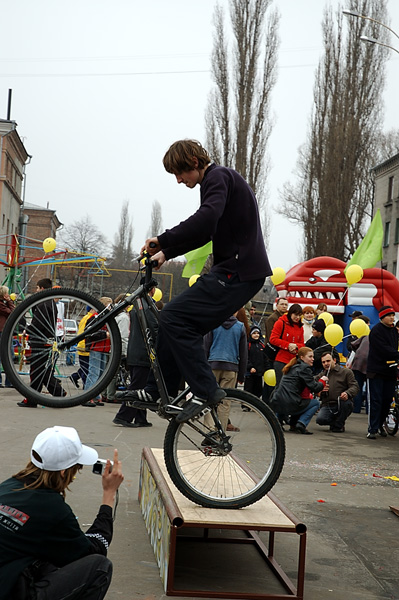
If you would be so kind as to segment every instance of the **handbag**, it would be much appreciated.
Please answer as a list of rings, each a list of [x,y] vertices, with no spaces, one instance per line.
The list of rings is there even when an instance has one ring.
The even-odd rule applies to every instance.
[[[275,346],[268,341],[265,345],[264,351],[268,359],[273,362],[276,358],[278,352],[279,352],[280,348],[276,346]],[[283,321],[283,327],[280,340],[281,339],[284,333],[285,324]]]

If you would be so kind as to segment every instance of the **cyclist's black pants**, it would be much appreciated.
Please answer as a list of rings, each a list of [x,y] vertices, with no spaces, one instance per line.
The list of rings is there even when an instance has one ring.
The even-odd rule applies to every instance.
[[[207,399],[213,396],[218,386],[204,352],[203,343],[203,336],[220,325],[248,302],[261,288],[264,282],[264,278],[253,281],[241,282],[236,274],[230,275],[212,272],[200,277],[197,282],[166,305],[161,312],[157,344],[157,354],[169,394],[176,397],[181,376],[190,386],[194,394],[200,398]],[[153,396],[158,396],[154,379],[151,375],[146,388]]]

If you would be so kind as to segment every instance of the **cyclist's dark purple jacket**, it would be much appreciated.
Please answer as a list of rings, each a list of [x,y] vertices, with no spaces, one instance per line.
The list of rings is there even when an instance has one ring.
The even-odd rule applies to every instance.
[[[214,266],[211,270],[233,273],[237,273],[241,281],[249,281],[263,278],[272,274],[263,239],[256,199],[254,194],[242,176],[232,169],[211,164],[206,170],[200,186],[201,204],[199,209],[191,216],[180,224],[158,236],[159,243],[167,259],[173,258],[200,247],[212,240],[213,244]]]

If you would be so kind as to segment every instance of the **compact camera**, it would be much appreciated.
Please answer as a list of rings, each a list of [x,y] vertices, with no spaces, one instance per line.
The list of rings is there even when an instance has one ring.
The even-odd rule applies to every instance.
[[[96,463],[95,462],[92,468],[92,472],[95,474],[102,475],[107,462],[107,460],[102,459],[98,459]],[[113,465],[113,461],[109,461],[111,462],[110,471],[111,473]]]

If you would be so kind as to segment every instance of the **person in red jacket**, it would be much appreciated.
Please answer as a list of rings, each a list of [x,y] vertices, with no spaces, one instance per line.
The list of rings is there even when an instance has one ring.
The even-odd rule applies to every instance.
[[[0,286],[0,340],[5,324],[8,317],[15,308],[14,303],[11,299],[9,295],[9,288],[6,286]],[[8,379],[7,375],[5,375],[5,387],[13,387],[11,383]],[[1,374],[2,368],[0,363],[0,387],[3,387],[2,382],[2,378]]]
[[[110,345],[109,334],[105,325],[103,328],[91,335],[85,338],[86,346],[89,350],[89,368],[84,388],[88,389],[95,385],[95,384],[104,370],[106,362],[110,349]],[[95,398],[91,399],[81,405],[87,407],[104,406],[104,403],[100,399],[99,395]],[[100,297],[100,301],[106,308],[112,304],[112,299],[108,297]],[[85,329],[90,325],[93,319],[95,319],[98,313],[94,312],[86,322]]]
[[[302,307],[298,304],[292,304],[287,313],[278,319],[273,327],[269,340],[271,344],[279,349],[274,362],[274,368],[276,375],[276,387],[282,379],[282,370],[286,364],[288,364],[293,357],[297,355],[299,349],[305,345],[302,321]]]

